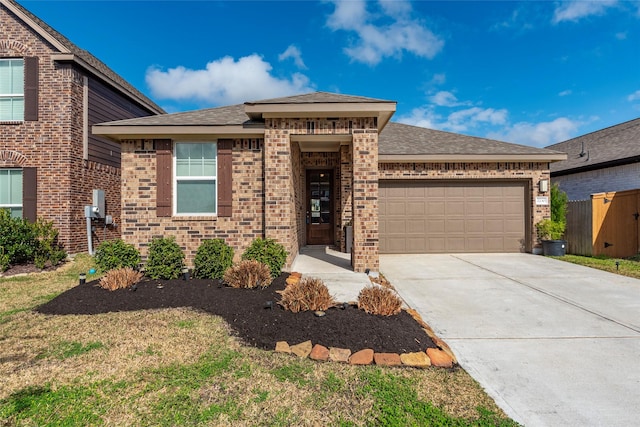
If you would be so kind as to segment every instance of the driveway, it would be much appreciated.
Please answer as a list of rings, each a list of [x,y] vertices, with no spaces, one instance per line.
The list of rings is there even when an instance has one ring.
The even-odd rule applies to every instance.
[[[452,255],[382,255],[380,270],[391,282],[408,305],[414,308],[455,353],[461,366],[477,380],[509,416],[526,426],[637,426],[640,415],[640,281],[535,255],[525,254],[456,254]]]

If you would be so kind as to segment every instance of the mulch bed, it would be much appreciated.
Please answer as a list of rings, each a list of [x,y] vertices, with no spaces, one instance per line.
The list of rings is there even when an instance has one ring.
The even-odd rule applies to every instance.
[[[348,348],[353,352],[368,348],[378,352],[405,353],[422,351],[436,346],[416,321],[403,310],[398,315],[386,317],[368,314],[354,306],[328,309],[324,317],[317,317],[311,312],[292,313],[281,308],[277,303],[281,297],[276,291],[284,289],[286,276],[282,274],[267,289],[236,289],[224,286],[218,281],[193,279],[186,282],[182,280],[157,280],[145,279],[136,285],[136,291],[126,289],[108,291],[98,287],[96,281],[76,286],[36,309],[39,313],[55,315],[88,315],[101,313],[166,308],[191,307],[224,318],[236,335],[248,345],[267,350],[273,350],[277,341],[286,341],[291,345],[311,340],[313,344],[321,344],[326,347]],[[273,301],[273,309],[265,308],[267,301]]]

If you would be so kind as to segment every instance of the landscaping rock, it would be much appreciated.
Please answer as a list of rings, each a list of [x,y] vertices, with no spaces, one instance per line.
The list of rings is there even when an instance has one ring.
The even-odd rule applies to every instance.
[[[319,361],[327,361],[329,358],[329,349],[319,344],[315,344],[317,345],[314,345],[309,356],[311,359]]]
[[[276,343],[275,352],[291,354],[291,349],[289,345],[286,341],[280,341]]]
[[[372,364],[374,355],[374,351],[371,349],[364,349],[352,354],[349,359],[349,364],[354,365],[368,365]]]
[[[310,341],[305,341],[305,342],[295,345],[291,346],[290,348],[292,353],[298,356],[299,357],[304,358],[308,357],[311,352],[312,348],[312,342]]]
[[[376,365],[385,366],[398,366],[402,364],[401,359],[399,355],[395,353],[374,353],[374,360]]]
[[[300,280],[300,278],[299,277],[289,276],[286,280],[286,285],[292,285],[297,284]]]
[[[451,368],[453,365],[453,361],[451,357],[445,352],[439,349],[433,348],[428,348],[426,353],[430,359],[432,365],[439,367]]]
[[[339,348],[331,347],[329,350],[329,361],[347,363],[349,362],[349,358],[351,355],[351,351],[348,349]]]
[[[431,366],[431,362],[429,358],[425,352],[414,352],[412,353],[401,354],[400,358],[403,364],[404,365],[417,368],[425,368]]]
[[[290,275],[290,277],[297,277],[298,279],[302,278],[302,273],[296,272],[291,272]]]

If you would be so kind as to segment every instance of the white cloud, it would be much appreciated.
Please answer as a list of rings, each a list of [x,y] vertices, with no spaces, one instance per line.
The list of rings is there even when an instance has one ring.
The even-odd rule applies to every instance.
[[[488,133],[487,136],[489,138],[531,146],[544,147],[555,143],[564,141],[574,137],[577,130],[582,123],[562,117],[549,122],[534,123],[520,122],[506,128],[502,131]]]
[[[346,1],[332,0],[336,10],[327,18],[327,25],[335,31],[342,30],[356,33],[357,37],[352,45],[343,50],[354,61],[361,62],[371,65],[376,65],[385,57],[399,56],[404,52],[408,52],[420,57],[432,58],[441,51],[444,45],[444,41],[411,15],[412,10],[411,5],[408,1],[379,1],[380,12],[375,14],[369,14],[366,7],[370,4],[363,0],[352,0]]]
[[[631,102],[640,100],[640,90],[638,90],[628,96],[627,99],[627,100]]]
[[[615,34],[615,37],[619,40],[626,40],[628,36],[628,32],[624,31],[626,32],[619,32]]]
[[[455,106],[460,105],[460,103],[457,98],[454,94],[448,91],[439,91],[434,95],[429,98],[430,102],[438,106],[442,106],[451,107]]]
[[[313,87],[305,75],[298,73],[294,73],[288,78],[278,78],[271,75],[272,66],[256,53],[236,60],[229,56],[207,63],[205,69],[190,69],[180,66],[165,71],[153,66],[147,70],[145,79],[154,97],[160,99],[189,100],[203,102],[208,104],[221,105],[235,104],[251,100],[284,96],[313,91]]]
[[[478,107],[474,107],[453,112],[445,117],[435,112],[435,107],[426,106],[413,109],[409,115],[404,116],[400,116],[397,120],[402,123],[439,130],[444,130],[454,132],[465,132],[483,125],[502,125],[506,123],[508,114],[507,110],[503,109],[498,110],[490,108],[485,109]]]
[[[593,15],[601,15],[605,13],[606,9],[617,4],[617,0],[599,0],[595,1],[591,0],[572,0],[559,3],[554,12],[552,22],[556,24],[565,21],[577,21],[585,17]]]
[[[438,122],[441,120],[441,116],[435,114],[432,108],[424,107],[420,107],[412,110],[410,114],[405,116],[399,116],[397,120],[400,123],[408,124],[421,127],[432,129],[441,129],[441,128]]]
[[[290,45],[285,51],[278,56],[279,61],[283,61],[287,59],[292,58],[296,66],[301,69],[307,69],[307,68],[303,61],[300,49],[294,45]]]
[[[439,74],[434,74],[430,82],[430,84],[437,85],[441,85],[445,83],[446,81],[446,74],[442,73],[437,73]]]
[[[561,97],[567,96],[572,94],[572,91],[570,90],[563,90],[565,91],[562,91],[557,95]]]

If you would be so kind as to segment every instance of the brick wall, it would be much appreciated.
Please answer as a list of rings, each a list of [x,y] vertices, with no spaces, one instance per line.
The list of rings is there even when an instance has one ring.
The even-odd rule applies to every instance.
[[[221,238],[234,248],[236,262],[253,240],[259,237],[264,237],[264,184],[263,151],[252,146],[242,139],[236,139],[233,144],[232,153],[232,181],[233,200],[231,217],[202,216],[188,217],[179,216],[171,217],[156,217],[156,154],[153,148],[153,140],[130,140],[122,142],[122,236],[124,240],[135,245],[141,252],[144,259],[148,254],[148,246],[153,238],[173,236],[185,252],[187,264],[191,266],[197,249],[203,240],[208,239]],[[259,140],[260,147],[263,141]]]
[[[619,191],[636,189],[640,188],[640,163],[629,164],[567,175],[553,177],[551,182],[558,183],[561,189],[566,192],[570,200],[586,200],[590,199],[590,195],[595,193]]]
[[[0,57],[39,57],[39,87],[38,120],[15,123],[0,123],[0,168],[15,167],[37,167],[37,215],[53,222],[60,233],[60,241],[69,253],[79,253],[87,250],[86,222],[84,216],[84,206],[92,203],[92,189],[105,189],[108,213],[113,216],[118,225],[120,221],[120,170],[97,163],[83,160],[83,72],[69,64],[55,63],[51,58],[53,51],[50,45],[6,9],[0,5]],[[95,221],[94,245],[105,239],[119,237],[119,227],[105,227],[103,222]]]
[[[549,196],[548,192],[543,194],[538,191],[538,182],[543,179],[549,179],[549,163],[511,162],[513,163],[380,163],[379,168],[379,180],[387,180],[400,179],[405,180],[428,179],[437,179],[454,180],[459,179],[470,180],[515,180],[527,182],[527,209],[529,216],[526,228],[532,245],[536,245],[537,238],[535,224],[541,220],[550,216],[549,206],[536,204],[536,196]]]

